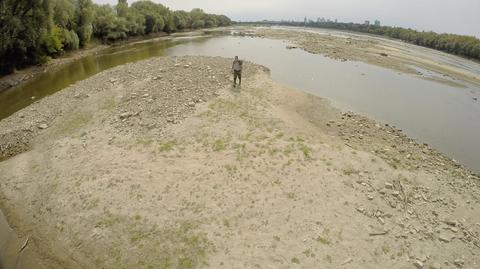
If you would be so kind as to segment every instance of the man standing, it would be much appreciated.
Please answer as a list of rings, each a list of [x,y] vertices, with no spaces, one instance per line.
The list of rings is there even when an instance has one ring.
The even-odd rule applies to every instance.
[[[236,81],[238,76],[239,82],[239,86],[241,86],[241,81],[242,65],[243,65],[242,61],[238,59],[238,56],[235,56],[235,60],[233,61],[232,68],[233,73],[234,77],[234,88],[236,85]]]

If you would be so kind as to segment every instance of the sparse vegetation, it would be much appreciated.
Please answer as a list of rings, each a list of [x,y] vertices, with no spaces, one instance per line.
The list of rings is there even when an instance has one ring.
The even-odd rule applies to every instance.
[[[330,243],[330,241],[325,237],[321,235],[318,235],[315,239],[316,241],[326,245],[329,245]]]

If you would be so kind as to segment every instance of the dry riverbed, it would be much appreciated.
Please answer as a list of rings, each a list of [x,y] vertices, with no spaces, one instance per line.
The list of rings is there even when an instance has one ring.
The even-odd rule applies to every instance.
[[[49,268],[319,268],[478,268],[480,263],[480,178],[431,148],[407,137],[399,130],[350,112],[342,112],[332,107],[328,101],[272,82],[266,68],[246,62],[242,89],[231,87],[229,70],[232,59],[205,57],[168,57],[147,60],[110,69],[43,99],[0,122],[0,156],[8,158],[0,163],[0,206],[23,243],[29,237],[27,248],[42,257],[38,267]]]

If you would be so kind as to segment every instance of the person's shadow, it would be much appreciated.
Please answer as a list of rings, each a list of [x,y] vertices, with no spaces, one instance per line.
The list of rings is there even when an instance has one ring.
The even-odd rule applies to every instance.
[[[231,87],[232,92],[239,93],[240,93],[241,89],[241,85],[236,85],[232,84]]]

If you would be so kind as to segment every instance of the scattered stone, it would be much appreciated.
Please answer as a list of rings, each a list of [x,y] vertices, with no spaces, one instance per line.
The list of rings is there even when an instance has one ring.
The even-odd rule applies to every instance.
[[[444,234],[442,234],[439,236],[439,240],[443,242],[448,243],[451,241],[451,238],[448,236]]]
[[[385,188],[388,189],[392,190],[393,188],[393,184],[386,182],[385,184]]]
[[[454,226],[453,227],[457,226],[458,223],[456,222],[458,221],[446,220],[445,219],[444,223],[450,226]]]
[[[121,114],[120,115],[120,119],[125,119],[130,117],[134,114],[131,112],[126,112]]]
[[[356,208],[357,211],[361,213],[364,213],[365,211],[365,209],[363,208]]]
[[[454,259],[454,264],[458,267],[460,268],[463,267],[464,263],[464,260],[462,259],[456,259],[455,261]]]
[[[376,232],[371,232],[370,231],[369,236],[376,236],[385,235],[389,232],[387,231],[380,231]]]
[[[39,127],[37,128],[42,129],[47,129],[48,127],[48,125],[44,123],[37,126]]]
[[[441,264],[437,262],[436,262],[432,264],[431,267],[433,269],[441,269]]]
[[[420,260],[415,260],[413,264],[416,268],[421,269],[425,266],[424,265],[423,262],[419,261]]]

